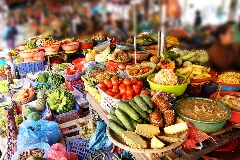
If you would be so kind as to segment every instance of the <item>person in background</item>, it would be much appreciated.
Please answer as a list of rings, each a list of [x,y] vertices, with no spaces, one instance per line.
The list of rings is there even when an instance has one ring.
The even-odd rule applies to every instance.
[[[194,22],[194,28],[197,29],[199,28],[197,27],[200,27],[202,23],[202,21],[201,14],[199,10],[197,10],[195,14],[196,14],[196,16]]]
[[[233,32],[233,30],[230,24],[227,23],[220,26],[215,30],[214,35],[216,39],[216,41],[210,48],[208,52],[209,56],[209,60],[207,64],[210,67],[214,70],[219,72],[228,71],[240,71],[240,49],[239,45],[237,45],[233,44],[234,37]]]
[[[112,23],[111,13],[109,11],[107,14],[106,20],[107,19],[106,21],[106,25],[112,25],[113,21]]]
[[[233,24],[232,27],[233,25],[234,39],[234,43],[236,44],[240,44],[240,17],[239,15],[238,23],[233,23]]]
[[[14,25],[9,22],[7,22],[6,27],[2,34],[3,39],[5,39],[7,43],[7,47],[13,49],[15,48],[15,36],[17,35],[17,31]]]
[[[144,16],[140,14],[139,14],[137,18],[138,19],[137,30],[138,33],[142,32],[144,30],[152,30],[152,28],[148,22],[146,21]]]

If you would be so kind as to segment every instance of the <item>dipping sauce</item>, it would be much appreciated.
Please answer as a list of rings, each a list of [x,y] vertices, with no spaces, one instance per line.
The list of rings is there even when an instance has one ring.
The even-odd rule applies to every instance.
[[[229,115],[228,111],[224,108],[223,108],[216,103],[211,101],[200,99],[187,99],[179,102],[177,104],[175,109],[180,113],[185,116],[192,119],[202,121],[209,121],[213,122],[214,121],[218,121],[226,119]]]

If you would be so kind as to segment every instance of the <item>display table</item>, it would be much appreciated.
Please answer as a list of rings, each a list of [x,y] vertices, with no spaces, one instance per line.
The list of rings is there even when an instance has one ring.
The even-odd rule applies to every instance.
[[[229,122],[220,131],[211,134],[209,135],[213,138],[203,142],[203,146],[202,150],[191,149],[185,149],[180,146],[173,151],[169,151],[163,154],[170,160],[177,160],[175,159],[182,160],[192,160],[197,159],[218,148],[229,142],[234,139],[240,137],[240,125],[233,124]],[[99,103],[92,95],[88,94],[87,95],[87,99],[89,103],[89,107],[95,110],[104,121],[107,122],[107,111],[101,107]],[[153,154],[147,154],[137,153],[131,152],[134,157],[138,160],[158,160],[164,155],[162,154],[157,154],[159,153]]]

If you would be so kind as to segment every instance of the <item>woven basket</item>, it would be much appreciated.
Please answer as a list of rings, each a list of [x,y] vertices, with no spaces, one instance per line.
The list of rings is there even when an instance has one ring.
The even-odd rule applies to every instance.
[[[75,140],[68,139],[66,143],[67,151],[68,152],[72,152],[77,154],[79,159],[80,160],[88,160],[95,159],[93,158],[100,154],[102,154],[103,155],[99,157],[98,160],[112,160],[111,154],[109,152],[105,151],[100,151],[102,150],[96,151],[92,151],[87,149],[88,141],[83,139],[73,139]]]
[[[143,61],[147,59],[148,59],[149,53],[144,53],[146,54],[136,54],[136,60],[139,61]],[[132,59],[135,59],[135,54],[131,54]]]
[[[78,119],[79,117],[80,110],[83,108],[76,103],[78,102],[75,102],[74,110],[72,110],[68,112],[58,115],[57,115],[53,113],[53,116],[57,123],[61,124],[67,122],[71,121],[72,120]]]

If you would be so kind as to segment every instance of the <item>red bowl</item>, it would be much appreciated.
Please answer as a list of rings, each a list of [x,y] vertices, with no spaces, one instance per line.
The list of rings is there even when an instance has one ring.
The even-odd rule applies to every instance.
[[[80,43],[80,46],[81,50],[89,49],[93,48],[93,42],[88,42],[90,43]]]
[[[72,61],[73,66],[74,64],[75,69],[78,69],[76,70],[82,71],[83,63],[87,60],[84,58],[79,58]]]
[[[78,50],[79,46],[79,42],[71,42],[69,43],[68,43],[61,45],[62,49],[65,51],[73,51]]]

